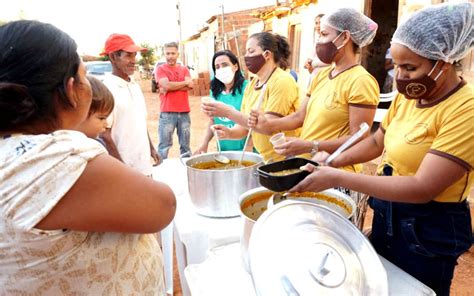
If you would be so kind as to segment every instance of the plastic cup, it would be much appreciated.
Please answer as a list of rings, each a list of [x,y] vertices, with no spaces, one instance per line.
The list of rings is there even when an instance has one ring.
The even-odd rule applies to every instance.
[[[209,96],[205,96],[201,97],[201,103],[209,103],[214,101],[214,98],[213,98]]]
[[[270,138],[270,141],[274,147],[277,146],[284,144],[286,141],[285,134],[282,132],[281,132],[274,135]]]

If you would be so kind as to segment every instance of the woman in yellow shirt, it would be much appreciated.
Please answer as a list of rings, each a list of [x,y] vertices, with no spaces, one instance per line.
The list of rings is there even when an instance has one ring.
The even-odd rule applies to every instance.
[[[285,143],[275,147],[276,152],[285,156],[304,155],[308,158],[318,150],[333,152],[354,133],[358,131],[361,123],[366,122],[371,126],[379,98],[379,88],[376,81],[357,61],[356,53],[358,49],[371,43],[376,33],[377,24],[356,10],[349,8],[343,8],[321,17],[321,34],[316,47],[316,51],[321,61],[333,65],[323,69],[316,75],[311,84],[310,91],[297,112],[282,118],[271,118],[266,114],[256,111],[252,111],[248,124],[260,133],[271,134],[281,131],[295,130],[302,127],[300,138],[291,138]],[[361,167],[350,166],[347,169],[353,172],[361,171]]]
[[[280,68],[278,65],[287,63],[290,53],[288,42],[284,37],[267,32],[260,32],[252,35],[247,41],[246,48],[245,62],[249,71],[256,75],[247,86],[245,90],[240,112],[224,104],[218,102],[202,103],[202,110],[209,116],[227,117],[237,123],[234,127],[230,129],[221,125],[215,125],[219,138],[239,139],[244,137],[248,134],[247,116],[250,112],[251,108],[255,108],[264,90],[261,108],[266,115],[271,118],[284,117],[296,111],[299,105],[298,89],[294,78],[288,73]],[[261,154],[265,161],[282,159],[284,157],[274,152],[272,145],[269,140],[270,136],[264,134],[252,132],[252,140],[257,151]],[[297,136],[296,131],[285,132],[287,136]]]
[[[346,172],[328,167],[307,167],[312,173],[291,191],[317,191],[336,186],[341,186],[372,195],[368,203],[374,210],[371,241],[378,253],[430,287],[439,295],[448,295],[457,259],[460,255],[471,247],[471,219],[467,200],[473,181],[472,168],[474,164],[474,88],[457,75],[454,63],[461,60],[472,48],[474,43],[474,3],[440,4],[419,11],[399,26],[392,39],[391,52],[397,69],[396,82],[399,94],[394,100],[378,132],[346,151],[329,165],[336,167],[369,161],[383,154],[382,161],[378,169],[379,176],[367,176]],[[320,161],[328,157],[322,153],[315,158]]]

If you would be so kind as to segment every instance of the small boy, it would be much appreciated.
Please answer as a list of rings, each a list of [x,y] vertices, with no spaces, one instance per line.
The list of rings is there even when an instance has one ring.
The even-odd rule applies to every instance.
[[[87,137],[95,139],[102,143],[105,147],[106,146],[102,140],[99,136],[106,130],[107,124],[107,118],[111,113],[114,107],[114,99],[112,93],[108,89],[101,81],[96,78],[91,76],[87,76],[91,86],[92,92],[92,100],[88,115],[88,117],[79,125],[78,130],[84,133]]]

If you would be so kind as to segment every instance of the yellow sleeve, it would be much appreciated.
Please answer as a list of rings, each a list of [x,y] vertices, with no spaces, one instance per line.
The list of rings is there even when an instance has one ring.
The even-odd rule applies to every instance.
[[[348,103],[354,105],[372,105],[377,106],[379,102],[380,92],[378,84],[374,77],[368,74],[356,77],[353,82],[350,88],[350,91],[348,99]]]
[[[289,110],[293,110],[298,104],[299,97],[297,84],[294,80],[290,75],[286,76],[282,76],[278,79],[277,79],[272,83],[271,87],[267,87],[266,93],[267,91],[264,108],[265,112],[277,113],[284,116],[288,114]]]
[[[240,112],[245,113],[249,113],[250,111],[249,103],[250,93],[253,89],[253,85],[252,88],[250,85],[253,83],[248,83],[244,91],[241,106]]]
[[[402,95],[401,94],[397,94],[393,100],[381,124],[381,126],[384,132],[386,132],[385,131],[390,123],[394,117],[397,111],[397,110],[401,103],[404,99]]]
[[[436,137],[433,142],[431,149],[436,150],[451,155],[464,161],[469,167],[465,167],[471,170],[474,165],[474,104],[471,99],[470,103],[463,105],[447,116],[445,118],[445,122],[443,122]]]
[[[312,79],[310,83],[310,86],[308,90],[306,95],[310,98],[311,94],[314,90],[321,79],[320,77],[324,75],[326,75],[327,76],[330,69],[331,71],[332,67],[326,67],[329,69],[325,69],[318,71],[318,72]]]

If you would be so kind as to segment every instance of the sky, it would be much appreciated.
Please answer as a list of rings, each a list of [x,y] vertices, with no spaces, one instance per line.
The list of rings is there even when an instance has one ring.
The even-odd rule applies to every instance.
[[[83,54],[99,55],[108,36],[113,33],[122,33],[130,35],[136,43],[147,43],[153,46],[167,42],[179,40],[178,11],[176,7],[178,0],[143,0],[135,1],[113,0],[81,0],[77,1],[63,0],[0,0],[0,20],[8,21],[21,19],[33,19],[53,24],[70,35],[78,43],[78,53]],[[183,39],[195,34],[204,26],[206,21],[213,15],[221,13],[221,5],[223,4],[225,12],[230,12],[263,6],[276,4],[276,0],[179,0],[181,9],[181,28]]]

